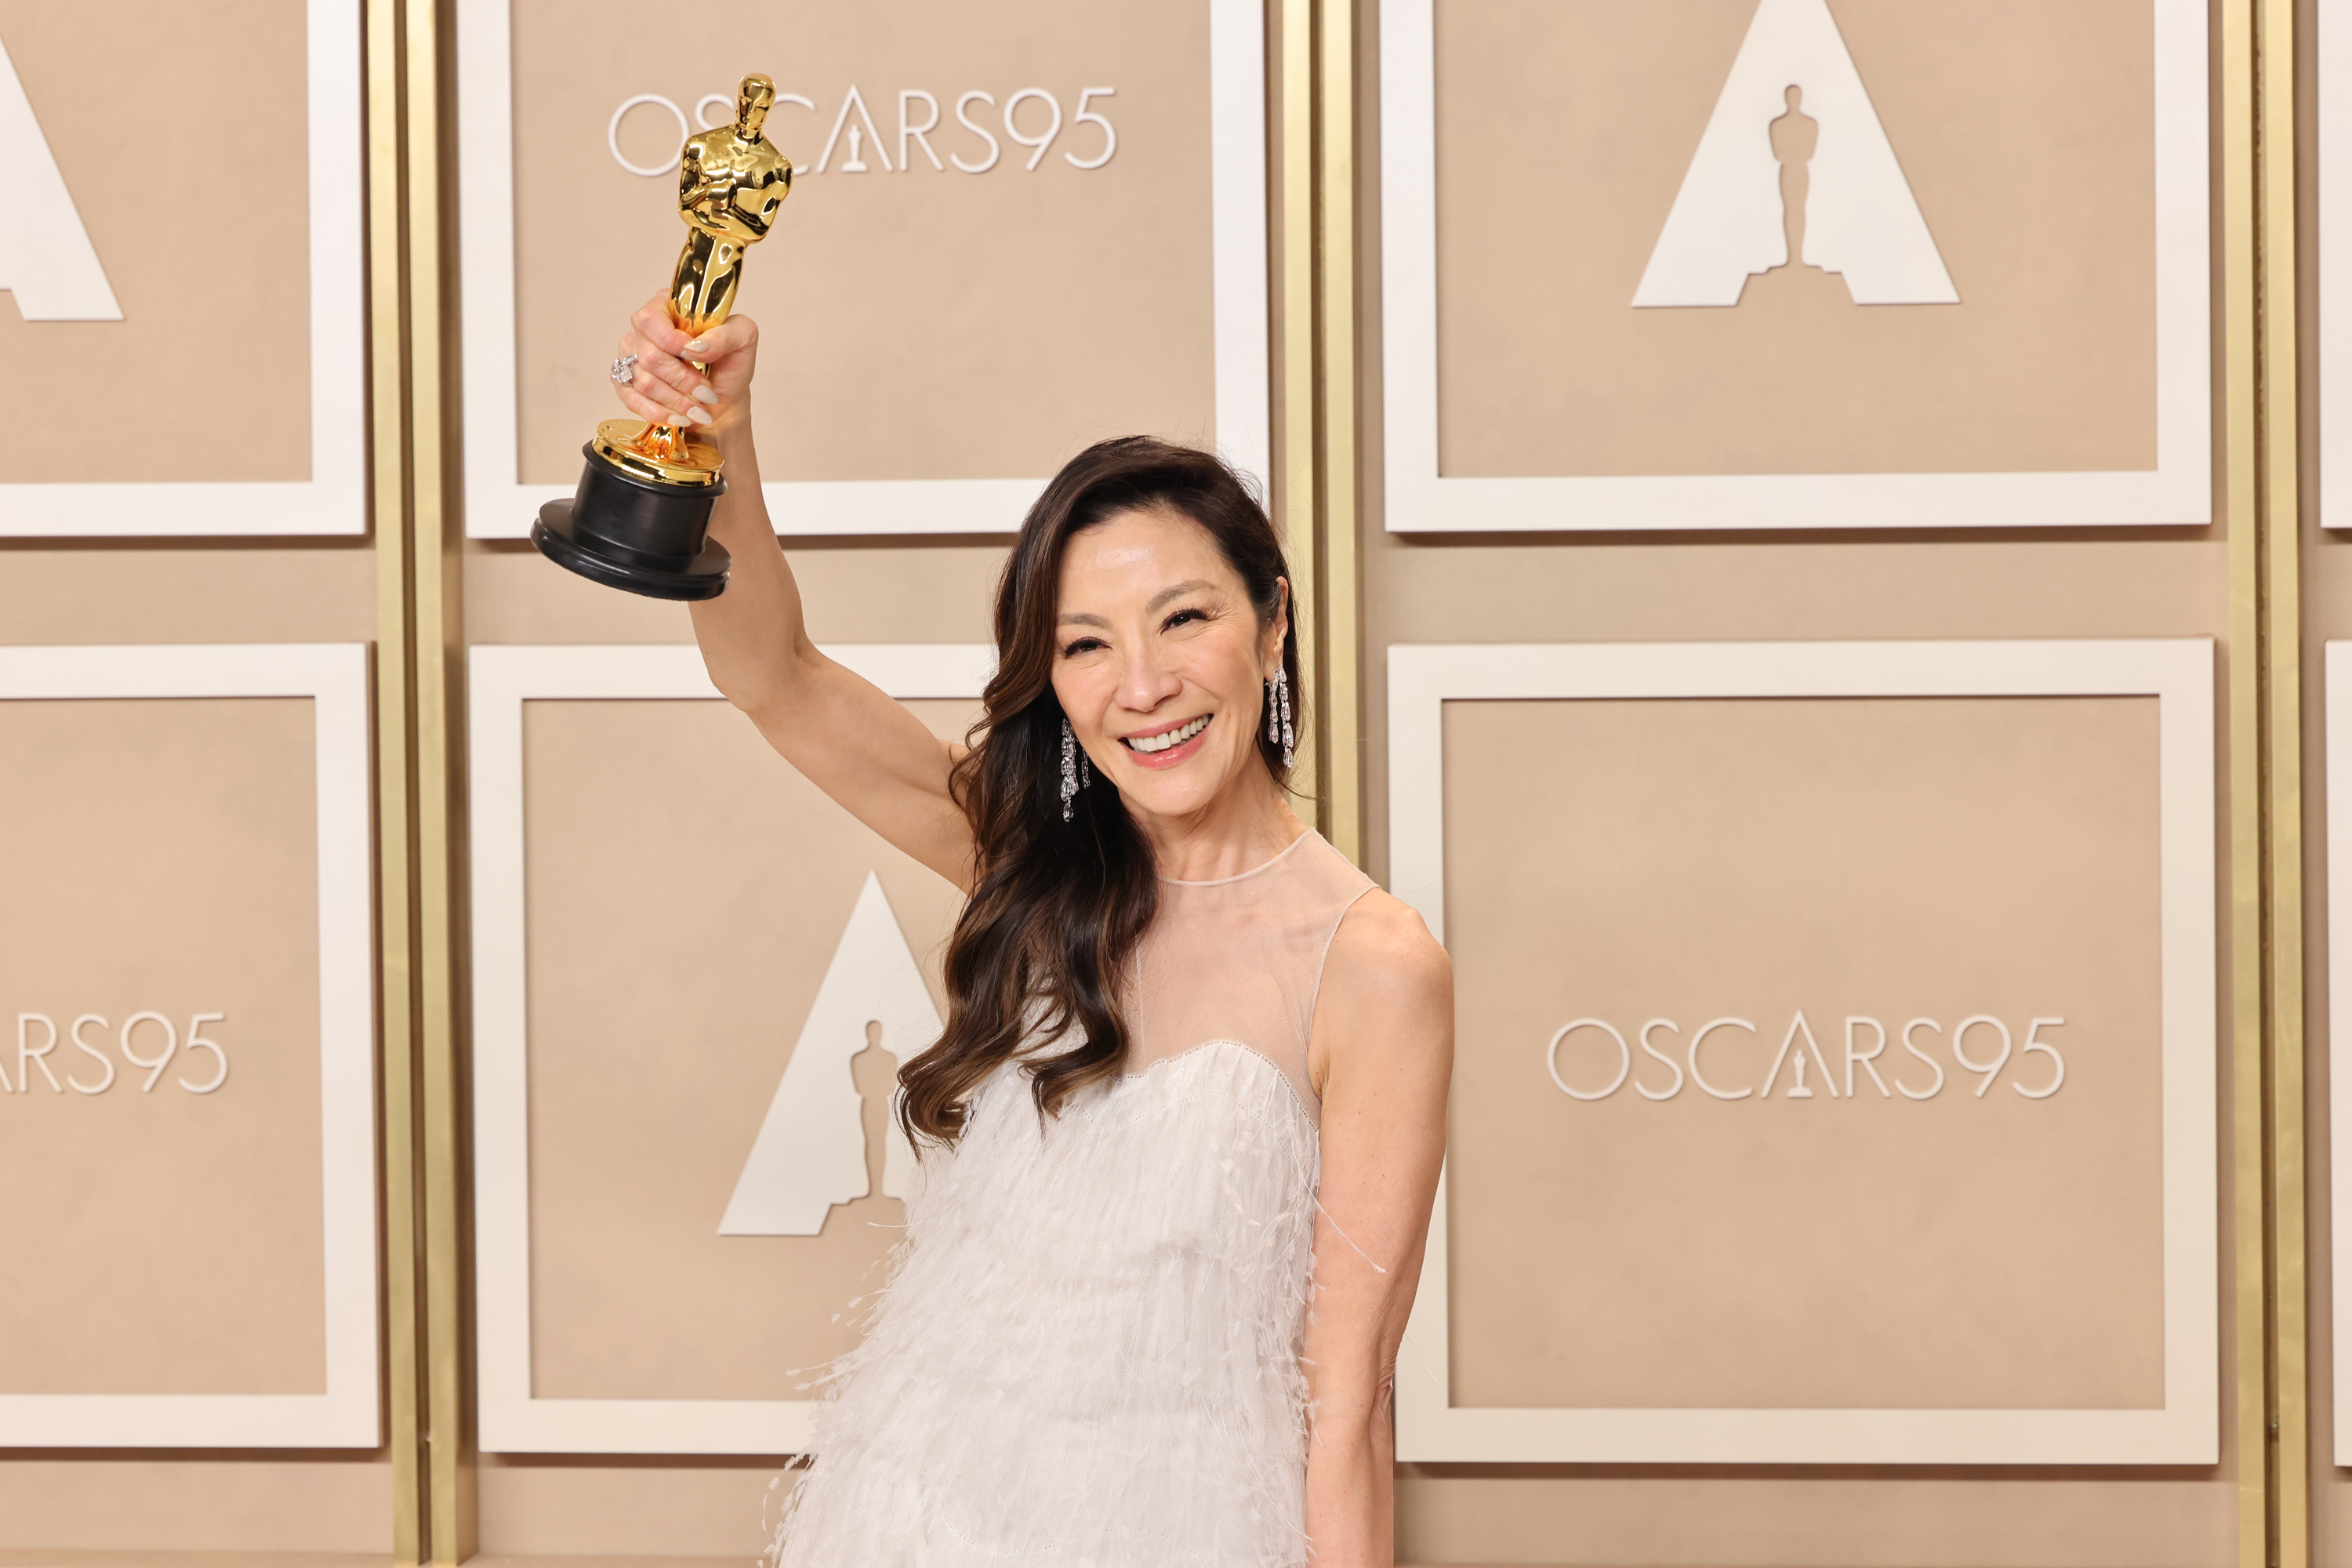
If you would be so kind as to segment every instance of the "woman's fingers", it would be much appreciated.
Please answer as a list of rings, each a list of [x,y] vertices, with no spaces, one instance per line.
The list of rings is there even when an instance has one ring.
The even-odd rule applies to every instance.
[[[706,378],[689,363],[663,350],[659,345],[633,334],[627,351],[639,354],[638,373],[661,384],[646,388],[649,395],[664,399],[675,395],[675,405],[681,413],[691,414],[698,405],[708,405],[717,400],[709,392]]]
[[[758,354],[759,329],[755,321],[747,317],[731,317],[686,345],[688,356],[704,363],[717,401],[714,415],[734,411],[747,395],[754,376]]]
[[[673,368],[689,377],[697,374],[682,361],[688,334],[678,329],[669,318],[667,301],[657,298],[640,307],[631,317],[631,335],[641,341],[635,349],[647,359]]]
[[[656,297],[638,308],[630,320],[632,327],[639,336],[659,346],[667,353],[677,355],[683,353],[688,335],[676,326],[669,316],[667,300],[663,297]]]
[[[758,341],[758,325],[749,318],[734,317],[696,337],[678,328],[670,315],[667,299],[656,296],[641,306],[631,318],[631,331],[624,340],[624,353],[637,353],[636,379],[643,395],[665,409],[664,416],[681,424],[708,425],[748,386]]]
[[[709,406],[716,401],[702,376],[690,366],[635,331],[621,340],[621,354],[637,356],[629,384],[614,384],[634,412],[638,405],[630,396],[661,409],[660,418],[673,424],[709,424]],[[655,417],[641,412],[640,417]]]
[[[678,425],[695,424],[688,411],[697,405],[656,375],[650,374],[643,362],[635,367],[630,383],[614,382],[614,393],[633,414],[653,422]]]
[[[672,410],[644,396],[632,387],[615,387],[621,400],[631,414],[651,425],[671,425],[688,423]]]
[[[631,413],[652,423],[683,426],[709,424],[709,416],[704,406],[678,395],[673,390],[640,374],[630,384],[614,384],[615,393]]]
[[[683,342],[681,352],[690,358],[709,363],[757,347],[758,331],[756,323],[746,317],[732,317],[697,338]]]

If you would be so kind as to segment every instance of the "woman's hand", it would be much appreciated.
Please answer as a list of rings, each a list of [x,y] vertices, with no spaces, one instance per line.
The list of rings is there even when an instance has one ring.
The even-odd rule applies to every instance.
[[[614,383],[615,392],[633,415],[650,423],[701,427],[713,426],[745,410],[756,363],[759,330],[751,319],[735,315],[696,340],[672,322],[666,296],[656,296],[636,310],[620,342],[619,354],[637,356],[630,384]]]

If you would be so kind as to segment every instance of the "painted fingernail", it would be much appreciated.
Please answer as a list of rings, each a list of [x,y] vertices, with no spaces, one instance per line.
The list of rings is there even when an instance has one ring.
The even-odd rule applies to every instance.
[[[697,385],[692,392],[692,396],[698,403],[710,406],[716,406],[719,401],[714,392],[708,385]]]
[[[699,405],[688,410],[687,416],[698,425],[708,426],[713,422],[711,415]]]
[[[687,342],[686,348],[688,353],[699,354],[709,347],[708,338],[697,338]]]

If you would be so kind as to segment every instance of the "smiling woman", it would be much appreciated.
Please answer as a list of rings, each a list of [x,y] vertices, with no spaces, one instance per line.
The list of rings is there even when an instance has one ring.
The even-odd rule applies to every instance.
[[[904,1119],[915,1136],[950,1140],[961,1131],[964,1096],[1027,1042],[1037,1004],[1048,1039],[1076,1033],[1077,1043],[1027,1069],[1038,1109],[1052,1114],[1076,1090],[1118,1075],[1129,1054],[1128,971],[1155,912],[1160,877],[1214,879],[1266,861],[1306,832],[1283,796],[1289,759],[1262,721],[1277,688],[1293,686],[1297,659],[1282,552],[1263,511],[1236,477],[1213,456],[1142,437],[1101,443],[1071,461],[1040,497],[1005,567],[995,619],[1001,658],[976,744],[956,765],[953,785],[987,851],[947,959],[951,1011],[941,1044],[908,1065]],[[1066,745],[1081,750],[1100,784],[1062,776],[1058,806],[1046,789]]]
[[[781,1564],[1193,1564],[1261,1568],[1390,1563],[1392,1366],[1418,1278],[1442,1151],[1452,1046],[1451,968],[1421,921],[1299,821],[1286,792],[1300,705],[1288,571],[1271,523],[1248,487],[1213,455],[1140,437],[1097,444],[1066,465],[1032,508],[1005,567],[994,610],[999,664],[968,746],[953,746],[807,640],[798,590],[765,514],[749,414],[758,328],[739,315],[690,343],[651,300],[620,346],[646,373],[617,390],[642,418],[701,426],[735,477],[709,527],[736,562],[728,592],[692,608],[712,679],[800,771],[872,828],[970,894],[946,955],[950,1013],[942,1039],[902,1066],[900,1119],[923,1154],[904,1240],[858,1349],[831,1368],[815,1460],[789,1504],[775,1548]]]

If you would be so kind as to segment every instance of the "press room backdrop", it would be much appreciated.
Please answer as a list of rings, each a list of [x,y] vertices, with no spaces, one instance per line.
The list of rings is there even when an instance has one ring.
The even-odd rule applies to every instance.
[[[882,1115],[893,1067],[936,1030],[952,892],[825,802],[708,688],[683,610],[572,579],[522,542],[536,505],[570,489],[626,313],[664,282],[679,240],[669,159],[753,68],[778,81],[771,133],[800,173],[740,300],[766,332],[758,418],[770,493],[819,639],[953,736],[973,717],[1004,536],[1044,477],[1090,440],[1139,428],[1213,445],[1269,482],[1312,343],[1354,372],[1324,386],[1326,454],[1360,464],[1360,559],[1326,589],[1360,615],[1361,707],[1330,714],[1365,864],[1445,936],[1461,985],[1452,1159],[1400,1384],[1399,1553],[1412,1563],[2216,1565],[2241,1561],[2242,1493],[2264,1482],[2240,1437],[2241,1142],[2230,1070],[2231,680],[2247,668],[2231,621],[2218,6],[2167,0],[1383,0],[1360,7],[1352,90],[1357,301],[1314,339],[1286,311],[1284,128],[1307,83],[1276,9],[1248,0],[695,8],[702,51],[650,47],[671,12],[593,0],[463,0],[446,13],[451,290],[415,342],[449,340],[448,503],[457,534],[452,768],[462,1032],[463,1409],[442,1414],[470,1545],[510,1563],[740,1561],[757,1552],[814,1391],[902,1218],[908,1154]],[[332,0],[0,5],[2,184],[0,349],[62,374],[0,384],[0,994],[1,1242],[0,1561],[383,1560],[394,1549],[382,1217],[369,910],[397,877],[377,772],[382,515],[369,516],[367,279],[360,8]],[[2326,1416],[2312,1454],[2324,1562],[2349,1551]],[[2314,737],[2336,549],[2314,531]]]

